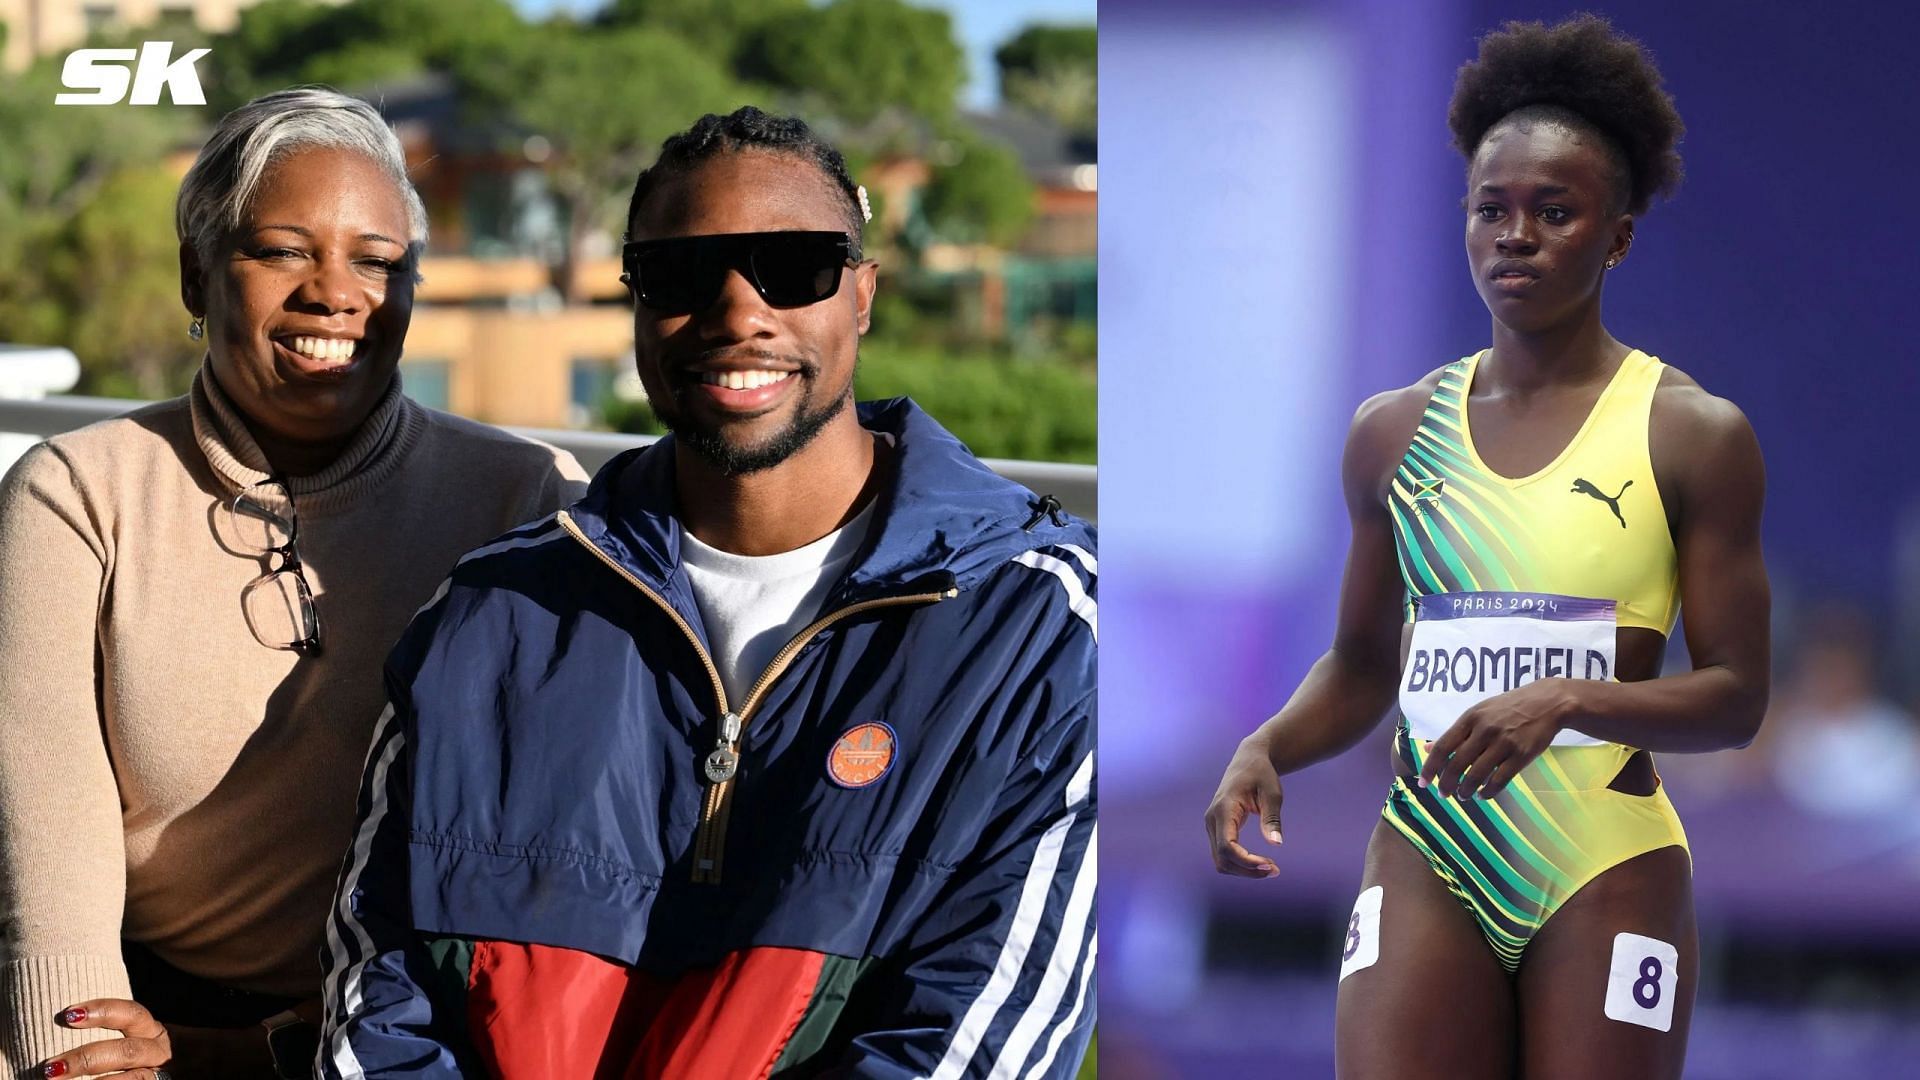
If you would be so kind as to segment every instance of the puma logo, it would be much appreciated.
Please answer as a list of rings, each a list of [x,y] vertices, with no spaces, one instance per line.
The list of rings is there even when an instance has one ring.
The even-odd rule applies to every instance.
[[[1633,481],[1629,480],[1623,485],[1619,493],[1610,497],[1584,479],[1576,478],[1571,489],[1571,493],[1580,493],[1588,495],[1607,504],[1613,514],[1620,522],[1622,529],[1626,528],[1626,523],[1621,513],[1618,502],[1619,498],[1624,495],[1624,491],[1632,485]]]

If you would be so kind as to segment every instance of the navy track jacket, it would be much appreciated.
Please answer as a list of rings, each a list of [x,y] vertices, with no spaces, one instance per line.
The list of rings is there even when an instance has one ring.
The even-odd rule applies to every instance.
[[[816,622],[783,650],[744,701],[729,702],[707,657],[700,612],[680,565],[680,529],[673,516],[673,438],[611,460],[579,504],[471,552],[417,617],[388,660],[389,705],[369,752],[356,832],[328,929],[321,1076],[692,1077],[1072,1077],[1095,1017],[1095,546],[1093,529],[993,473],[909,400],[862,404],[861,423],[896,440],[870,536]]]

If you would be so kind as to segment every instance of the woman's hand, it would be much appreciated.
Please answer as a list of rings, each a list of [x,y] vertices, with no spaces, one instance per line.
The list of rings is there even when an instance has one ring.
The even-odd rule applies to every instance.
[[[1432,743],[1418,779],[1421,786],[1437,788],[1439,795],[1490,798],[1499,794],[1525,766],[1539,756],[1575,713],[1579,680],[1553,678],[1539,680],[1487,699],[1467,709],[1448,730]]]
[[[41,1067],[43,1076],[70,1078],[112,1075],[118,1080],[157,1080],[164,1075],[176,1080],[251,1080],[275,1074],[264,1031],[256,1025],[232,1030],[177,1026],[170,1029],[153,1018],[149,1010],[134,1001],[122,999],[94,999],[71,1007],[62,1013],[59,1021],[68,1028],[121,1032],[123,1038],[99,1040],[50,1060]]]
[[[139,1003],[123,999],[93,999],[65,1009],[60,1016],[61,1025],[74,1029],[120,1032],[123,1038],[96,1041],[45,1062],[41,1071],[46,1078],[96,1076],[116,1073],[128,1080],[155,1080],[159,1068],[172,1062],[172,1044],[168,1031]]]
[[[1258,816],[1263,835],[1272,844],[1281,844],[1280,811],[1283,796],[1278,774],[1259,739],[1253,737],[1243,740],[1229,764],[1204,818],[1216,871],[1221,873],[1256,878],[1276,876],[1279,868],[1271,859],[1251,854],[1239,842],[1239,832],[1248,815]]]

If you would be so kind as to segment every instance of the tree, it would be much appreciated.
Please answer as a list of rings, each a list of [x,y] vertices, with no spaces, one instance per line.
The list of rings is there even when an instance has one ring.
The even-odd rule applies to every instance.
[[[527,37],[527,28],[507,0],[355,0],[335,7],[306,0],[267,0],[243,11],[235,30],[222,38],[210,58],[210,93],[224,111],[262,94],[300,83],[325,83],[345,88],[408,77],[429,70],[445,70],[488,92],[487,104],[496,106],[507,97],[498,75]]]
[[[328,53],[342,44],[340,31],[330,21],[339,19],[339,9],[302,0],[267,0],[241,10],[235,28],[221,37],[203,64],[203,85],[217,114],[229,111],[258,95],[288,86],[288,74],[299,70],[308,54]]]
[[[536,43],[537,61],[524,65],[515,111],[522,123],[553,141],[559,151],[550,172],[553,187],[569,207],[568,262],[559,269],[561,282],[573,288],[573,261],[587,232],[619,221],[638,172],[656,157],[661,143],[706,112],[727,112],[744,103],[744,91],[719,64],[671,33],[639,27],[596,32],[550,31]]]
[[[146,310],[129,306],[149,303],[156,279],[171,283],[164,309],[174,313],[172,335],[183,341],[170,208],[175,179],[153,166],[168,149],[185,143],[204,110],[189,108],[58,108],[52,103],[59,89],[58,57],[41,60],[17,77],[0,76],[0,203],[0,338],[71,347],[80,355],[91,383],[103,369],[121,365],[120,343],[140,335]],[[117,274],[141,282],[130,294],[101,290],[102,280]],[[127,338],[108,340],[97,329],[122,318],[130,325]],[[164,382],[163,361],[142,368]]]
[[[715,59],[733,66],[749,43],[772,19],[807,10],[807,0],[614,0],[600,15],[600,21],[607,26],[636,26],[673,32]]]
[[[1003,44],[994,54],[999,73],[1002,101],[1046,115],[1079,135],[1092,135],[1097,127],[1097,32],[1094,26],[1064,26],[1033,24]]]
[[[1034,185],[1012,150],[970,135],[959,140],[956,159],[949,165],[936,166],[922,196],[922,209],[937,233],[948,239],[965,242],[986,242],[1001,246],[1011,245],[1023,234],[1034,213]]]
[[[114,171],[126,163],[151,161],[189,137],[195,123],[204,119],[204,111],[190,107],[154,108],[90,108],[54,106],[54,99],[62,89],[58,74],[59,56],[38,61],[16,77],[0,76],[0,210],[0,214],[69,216],[89,200]],[[95,40],[92,44],[121,44]]]
[[[178,179],[162,165],[123,169],[103,184],[95,198],[73,218],[62,244],[63,257],[51,268],[71,319],[65,341],[81,359],[89,389],[127,392],[152,399],[184,392],[202,352],[185,333],[189,315],[181,302],[176,241],[171,220]]]
[[[900,0],[836,0],[823,7],[792,11],[768,22],[743,62],[743,73],[785,89],[817,95],[830,111],[854,123],[867,123],[892,106],[935,121],[951,116],[965,77],[964,53],[954,37],[951,18],[946,12],[914,7]]]

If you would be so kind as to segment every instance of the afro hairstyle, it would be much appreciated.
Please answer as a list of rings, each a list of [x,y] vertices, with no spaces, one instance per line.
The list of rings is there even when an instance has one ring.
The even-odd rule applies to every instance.
[[[1550,27],[1540,22],[1511,21],[1480,39],[1478,57],[1460,68],[1447,115],[1455,146],[1470,161],[1489,131],[1502,120],[1520,113],[1520,119],[1546,121],[1597,134],[1613,162],[1627,213],[1643,214],[1654,196],[1672,193],[1682,178],[1682,163],[1676,147],[1685,128],[1650,54],[1639,42],[1614,30],[1606,18],[1582,13]]]

